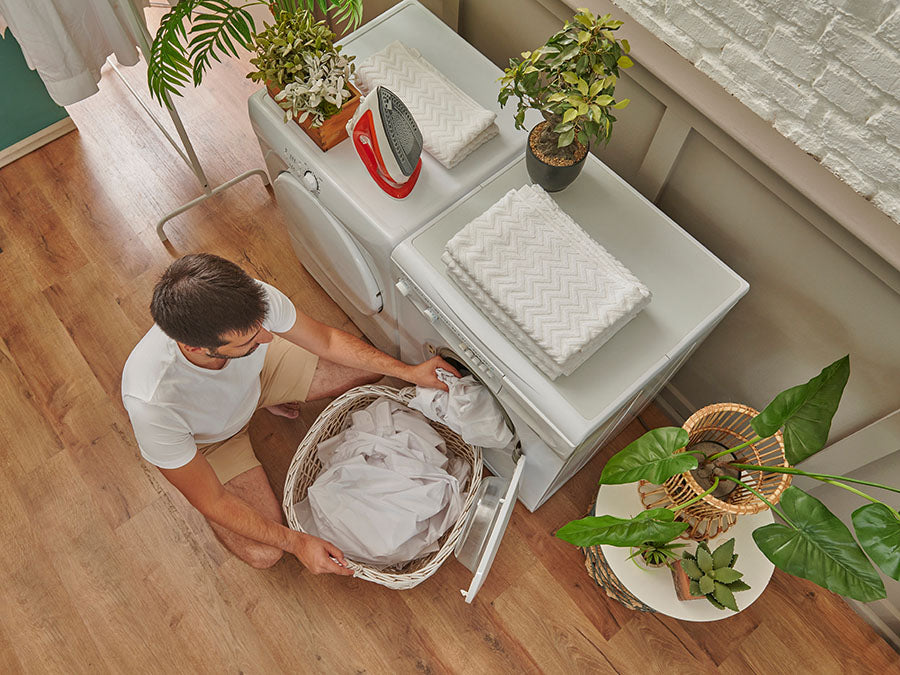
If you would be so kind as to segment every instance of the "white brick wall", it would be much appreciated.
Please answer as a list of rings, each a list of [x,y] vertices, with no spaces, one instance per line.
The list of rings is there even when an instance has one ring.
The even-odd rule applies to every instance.
[[[780,131],[900,224],[900,6],[893,0],[613,0],[617,5]]]

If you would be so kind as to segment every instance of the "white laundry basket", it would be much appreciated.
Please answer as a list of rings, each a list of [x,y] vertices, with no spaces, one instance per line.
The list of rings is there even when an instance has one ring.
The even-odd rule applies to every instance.
[[[415,387],[410,387],[400,390],[380,385],[366,385],[352,389],[334,400],[317,419],[299,445],[288,471],[284,489],[283,508],[289,527],[295,530],[302,530],[295,514],[293,505],[306,497],[309,486],[315,481],[322,469],[316,454],[318,444],[344,430],[346,419],[351,412],[364,408],[379,398],[388,398],[406,406],[415,395]],[[466,459],[471,469],[468,484],[461,486],[462,491],[468,493],[465,503],[456,523],[439,541],[440,547],[438,551],[402,564],[380,569],[347,559],[348,564],[357,577],[395,589],[412,588],[431,576],[454,550],[467,519],[482,479],[483,470],[481,449],[465,443],[460,436],[442,424],[428,420],[444,440],[449,454]]]

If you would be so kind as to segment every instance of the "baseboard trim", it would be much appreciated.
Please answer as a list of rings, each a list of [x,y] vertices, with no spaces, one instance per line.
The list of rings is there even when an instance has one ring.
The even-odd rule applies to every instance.
[[[72,131],[77,128],[73,120],[68,116],[53,124],[0,151],[0,167],[6,166],[36,149]]]
[[[673,385],[669,383],[660,391],[655,400],[658,405],[674,420],[678,423],[683,424],[698,408]]]

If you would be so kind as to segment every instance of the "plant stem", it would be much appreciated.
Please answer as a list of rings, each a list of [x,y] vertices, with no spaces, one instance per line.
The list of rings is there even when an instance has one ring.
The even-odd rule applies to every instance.
[[[872,502],[883,505],[891,511],[895,518],[900,519],[900,514],[891,507],[883,502],[868,495],[857,489],[835,480],[819,479],[821,481],[841,488],[847,490]]]
[[[675,508],[671,509],[673,513],[690,505],[700,500],[704,497],[712,493],[717,488],[719,481],[718,475],[714,480],[714,481],[711,487],[699,495],[696,496],[684,504],[680,505]]]
[[[776,513],[795,530],[798,529],[786,515],[771,502],[758,491],[740,480],[731,476],[726,475],[721,478],[737,483],[742,486],[768,505],[770,509]]]
[[[839,480],[883,489],[894,492],[900,493],[900,489],[877,483],[842,476],[814,473],[807,472],[793,467],[776,467],[735,463],[729,463],[729,466],[740,469],[759,470],[770,472],[800,475],[824,481],[828,479],[833,480]]]
[[[758,435],[748,441],[734,448],[726,449],[720,452],[707,457],[707,461],[712,461],[730,453],[734,453],[764,439]]]

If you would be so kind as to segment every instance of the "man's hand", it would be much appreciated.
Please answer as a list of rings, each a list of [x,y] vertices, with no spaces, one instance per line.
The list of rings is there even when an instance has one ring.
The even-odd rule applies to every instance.
[[[411,366],[408,375],[404,378],[411,382],[420,386],[439,389],[448,391],[447,385],[440,381],[435,372],[438,367],[448,371],[457,377],[461,377],[460,373],[452,366],[439,356],[435,356],[428,360],[415,366]]]
[[[296,542],[291,551],[309,571],[315,574],[322,574],[329,573],[348,576],[352,576],[355,572],[347,567],[347,562],[342,552],[337,547],[322,539],[303,533],[298,532]]]

